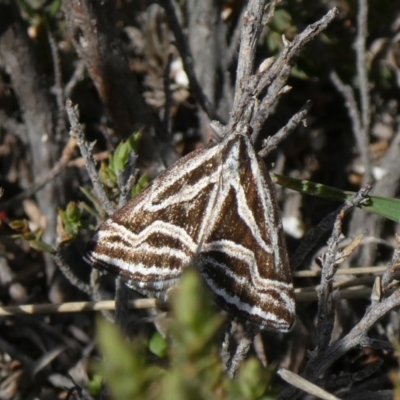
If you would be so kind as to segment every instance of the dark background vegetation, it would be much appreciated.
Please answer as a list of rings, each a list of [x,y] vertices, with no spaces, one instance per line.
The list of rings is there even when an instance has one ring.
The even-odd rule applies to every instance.
[[[29,246],[27,241],[12,238],[9,222],[26,218],[31,232],[43,232],[41,240],[55,247],[62,231],[58,214],[71,201],[91,203],[79,188],[91,189],[84,163],[76,146],[69,137],[65,103],[67,98],[78,104],[87,139],[95,142],[94,153],[99,162],[105,162],[121,140],[127,140],[135,131],[142,131],[137,166],[151,178],[182,156],[212,140],[211,118],[227,123],[232,104],[241,18],[246,1],[175,1],[179,22],[193,57],[193,65],[200,89],[209,101],[204,108],[198,91],[186,83],[176,44],[179,40],[160,2],[142,1],[0,0],[0,186],[5,190],[0,205],[0,301],[5,305],[86,300],[86,296],[67,281],[59,271],[51,255]],[[366,62],[370,105],[364,148],[356,139],[345,101],[332,79],[333,70],[352,89],[359,105],[360,88],[355,49],[358,6],[357,1],[281,1],[258,43],[258,63],[282,51],[282,34],[290,41],[309,24],[315,22],[334,6],[339,7],[339,15],[323,34],[306,46],[293,70],[288,83],[292,89],[283,96],[262,130],[259,141],[276,132],[310,99],[313,104],[305,126],[301,125],[266,161],[270,168],[287,176],[314,181],[346,190],[358,190],[365,181],[377,180],[372,193],[388,197],[398,196],[400,170],[399,113],[400,85],[400,1],[369,1]],[[94,374],[89,364],[98,355],[95,343],[95,314],[76,313],[2,317],[0,324],[0,399],[68,398],[68,388],[87,387]],[[364,391],[380,391],[381,398],[391,398],[391,389],[396,386],[397,358],[393,349],[355,348],[332,366],[330,373],[346,376],[342,383],[335,382],[333,388],[351,398]],[[300,373],[308,352],[316,346],[315,321],[317,305],[316,301],[299,303],[297,324],[288,335],[265,334],[259,341],[268,362]],[[395,225],[358,210],[347,219],[346,234],[350,237],[365,232],[363,244],[345,267],[384,265],[390,260],[394,245]],[[278,191],[285,225],[289,221],[287,240],[290,254],[294,251],[304,233],[337,207],[336,203],[298,194],[279,187]],[[88,282],[91,269],[80,259],[84,246],[97,222],[89,213],[82,213],[83,229],[62,253],[78,278]],[[359,321],[369,303],[368,298],[338,301],[333,339],[340,337]],[[395,343],[399,340],[400,322],[397,312],[393,311],[372,330],[371,337]],[[377,370],[366,374],[366,379],[355,380],[353,374],[377,362],[382,362]],[[296,279],[295,287],[315,289],[319,278]],[[319,269],[315,259],[319,250],[314,250],[301,269]],[[353,282],[354,287],[372,286],[373,279]],[[154,331],[144,323],[143,332],[150,338]],[[369,154],[370,165],[363,164],[363,154]],[[324,247],[326,235],[317,246]],[[276,379],[274,385],[284,385]]]

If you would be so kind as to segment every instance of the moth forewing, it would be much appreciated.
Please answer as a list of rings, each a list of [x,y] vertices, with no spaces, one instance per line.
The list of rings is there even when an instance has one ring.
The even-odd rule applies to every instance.
[[[180,160],[157,177],[148,187],[101,225],[87,245],[84,258],[88,263],[97,268],[104,269],[125,278],[129,286],[147,295],[154,295],[158,297],[165,297],[166,291],[176,284],[184,268],[188,266],[198,247],[194,239],[198,235],[199,221],[208,203],[202,200],[210,190],[214,166],[212,149],[201,149],[193,152]]]
[[[274,187],[263,161],[258,158],[248,137],[240,132],[235,132],[220,143],[212,147],[196,151],[183,158],[155,179],[152,184],[122,209],[118,211],[99,228],[87,247],[85,258],[93,266],[123,276],[131,287],[145,294],[165,298],[169,289],[176,285],[183,270],[192,264],[199,269],[207,284],[213,291],[219,304],[230,314],[271,330],[285,331],[290,328],[295,316],[294,296],[288,259]]]

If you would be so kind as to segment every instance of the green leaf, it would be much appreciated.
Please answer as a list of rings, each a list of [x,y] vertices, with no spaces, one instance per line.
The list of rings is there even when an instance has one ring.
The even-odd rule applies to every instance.
[[[75,238],[79,233],[83,225],[82,222],[82,218],[83,208],[75,202],[70,202],[65,210],[59,209],[59,216],[57,229],[59,240],[62,244]]]
[[[160,377],[163,373],[161,369],[148,364],[148,359],[145,352],[146,347],[144,341],[138,340],[129,345],[116,326],[110,324],[105,321],[99,321],[98,326],[98,337],[99,345],[103,355],[103,360],[99,366],[100,374],[105,377],[107,383],[113,395],[112,397],[119,400],[144,399],[154,399],[160,390]]]
[[[89,392],[92,396],[99,396],[101,392],[103,379],[100,374],[95,374],[91,379],[88,384],[88,388]]]
[[[141,175],[136,184],[132,187],[132,191],[131,192],[132,198],[137,196],[140,192],[142,192],[144,188],[145,188],[149,185],[150,181],[149,177],[146,174],[142,174],[144,175]]]
[[[49,11],[50,15],[54,17],[61,11],[61,7],[62,1],[60,0],[53,0],[53,1],[51,4]]]
[[[14,230],[18,232],[30,232],[30,229],[28,220],[24,219],[20,220],[14,220],[9,223],[9,226]]]
[[[128,141],[130,145],[131,150],[135,152],[136,153],[138,152],[138,148],[140,140],[141,140],[142,135],[143,134],[139,131],[129,137]]]
[[[116,149],[112,157],[110,157],[110,166],[114,172],[121,171],[123,171],[129,156],[129,142],[121,142]]]
[[[240,387],[242,392],[243,398],[252,399],[258,399],[265,393],[267,386],[267,380],[263,376],[266,372],[261,366],[260,362],[253,358],[244,363],[239,369],[237,378],[237,382]]]
[[[167,340],[163,337],[162,337],[160,333],[156,332],[152,336],[149,343],[149,350],[160,358],[165,358],[167,353],[168,344]]]
[[[181,282],[171,293],[171,317],[164,322],[170,338],[168,343],[157,333],[152,336],[147,347],[145,341],[137,339],[128,344],[116,327],[101,320],[98,327],[98,340],[103,359],[97,369],[111,393],[111,398],[122,400],[135,399],[158,400],[223,400],[270,400],[276,397],[267,397],[271,393],[266,391],[272,379],[274,369],[264,370],[257,360],[251,359],[242,364],[236,380],[229,379],[224,372],[220,357],[220,328],[224,319],[214,306],[211,293],[205,286],[199,274],[193,269],[189,268],[183,275]],[[149,357],[148,349],[158,355],[166,356],[165,370],[153,364],[155,357]]]
[[[282,9],[276,9],[270,24],[272,29],[273,29],[281,33],[283,33],[292,27],[292,18],[291,16],[286,10]]]
[[[117,178],[114,168],[109,166],[114,163],[113,162],[113,156],[110,156],[109,165],[108,167],[105,162],[103,162],[100,167],[99,174],[100,180],[102,184],[109,188],[114,189],[117,185]]]
[[[317,197],[321,197],[326,199],[343,202],[352,197],[356,192],[345,191],[325,185],[304,180],[301,180],[276,174],[270,173],[272,180],[276,183],[280,185],[296,191]],[[379,197],[380,196],[368,196],[368,201],[358,207],[372,213],[385,217],[396,222],[400,222],[400,199]]]
[[[107,216],[106,212],[104,210],[101,205],[101,204],[96,197],[92,192],[83,187],[80,187],[81,192],[92,202],[97,212],[97,215],[94,211],[87,207],[84,203],[81,207],[86,209],[89,213],[93,214],[96,218],[103,219]]]
[[[206,288],[197,272],[194,269],[190,268],[184,273],[179,286],[172,294],[172,304],[173,314],[175,318],[174,324],[171,328],[176,341],[185,349],[186,354],[192,356],[202,351],[209,346],[213,337],[225,319],[219,314],[216,313],[212,301],[212,294]],[[205,297],[204,293],[208,294]]]
[[[283,46],[281,34],[277,32],[272,32],[266,37],[267,42],[267,46],[269,50],[273,53],[277,53],[282,50],[284,46]]]
[[[138,146],[141,136],[140,132],[138,132],[133,134],[129,137],[127,141],[122,141],[117,147],[114,152],[110,157],[109,164],[110,169],[116,174],[119,171],[124,171],[126,165],[129,159],[129,154],[132,152],[137,153]]]
[[[376,196],[369,196],[369,202],[361,208],[369,212],[377,214],[396,222],[400,222],[400,200],[393,198],[387,198]]]
[[[56,251],[55,250],[52,246],[42,241],[38,240],[29,240],[29,243],[31,247],[37,250],[44,252],[44,253],[55,254]]]

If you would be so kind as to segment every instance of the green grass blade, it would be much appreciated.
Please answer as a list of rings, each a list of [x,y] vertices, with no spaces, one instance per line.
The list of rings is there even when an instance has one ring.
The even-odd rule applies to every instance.
[[[343,202],[355,194],[354,192],[340,190],[340,189],[309,181],[292,178],[276,174],[270,173],[272,180],[276,183],[287,188],[306,194],[331,200]],[[396,222],[400,222],[400,200],[398,199],[375,196],[369,196],[367,202],[359,207],[369,212],[377,214]]]

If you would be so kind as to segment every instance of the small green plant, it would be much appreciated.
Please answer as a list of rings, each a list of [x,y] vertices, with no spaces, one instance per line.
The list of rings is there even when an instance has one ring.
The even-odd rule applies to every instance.
[[[61,209],[59,211],[59,218],[57,231],[60,244],[61,243],[66,243],[76,238],[80,231],[83,225],[82,220],[82,215],[84,208],[81,204],[78,204],[74,202],[70,202],[65,210]]]
[[[98,327],[98,339],[103,358],[97,369],[112,393],[112,399],[121,400],[138,398],[152,400],[175,400],[226,399],[233,400],[246,399],[251,400],[272,398],[266,393],[272,377],[272,372],[262,368],[258,360],[251,358],[242,365],[235,380],[226,377],[219,354],[218,334],[225,319],[214,308],[211,302],[212,296],[202,283],[200,278],[194,270],[189,269],[184,275],[180,285],[172,294],[171,307],[172,316],[167,324],[169,335],[168,341],[155,335],[148,343],[143,339],[137,339],[128,344],[116,327],[101,320]],[[150,361],[155,354],[159,353],[164,358],[158,361]]]
[[[42,240],[43,232],[44,231],[40,229],[36,230],[32,230],[28,220],[24,219],[20,220],[15,220],[10,222],[9,226],[18,233],[11,236],[14,239],[22,239],[28,242],[31,247],[37,250],[44,252],[53,254],[56,251],[53,247]]]
[[[100,179],[104,186],[113,189],[117,187],[117,174],[124,171],[129,160],[130,153],[134,153],[137,154],[138,144],[141,138],[141,134],[142,133],[138,132],[131,135],[127,140],[120,143],[115,150],[109,157],[108,163],[102,163],[99,173]]]
[[[99,219],[104,219],[106,216],[101,204],[91,190],[85,188],[81,188],[82,192],[92,204],[92,207],[88,203],[80,202],[70,202],[65,209],[59,209],[59,215],[57,228],[58,244],[65,244],[77,238],[82,228],[95,229],[85,223],[82,217],[85,211]],[[123,172],[129,160],[129,157],[132,152],[136,154],[141,136],[140,131],[131,135],[126,142],[121,142],[110,156],[108,163],[103,163],[100,168],[99,175],[104,186],[108,188],[110,193],[117,193],[117,174]],[[9,223],[10,227],[17,232],[13,237],[15,239],[22,239],[28,241],[31,247],[44,252],[53,254],[57,251],[54,247],[42,240],[43,230],[32,230],[28,220],[23,220],[15,220]],[[143,173],[133,186],[131,192],[133,197],[140,193],[150,182],[149,178]]]

